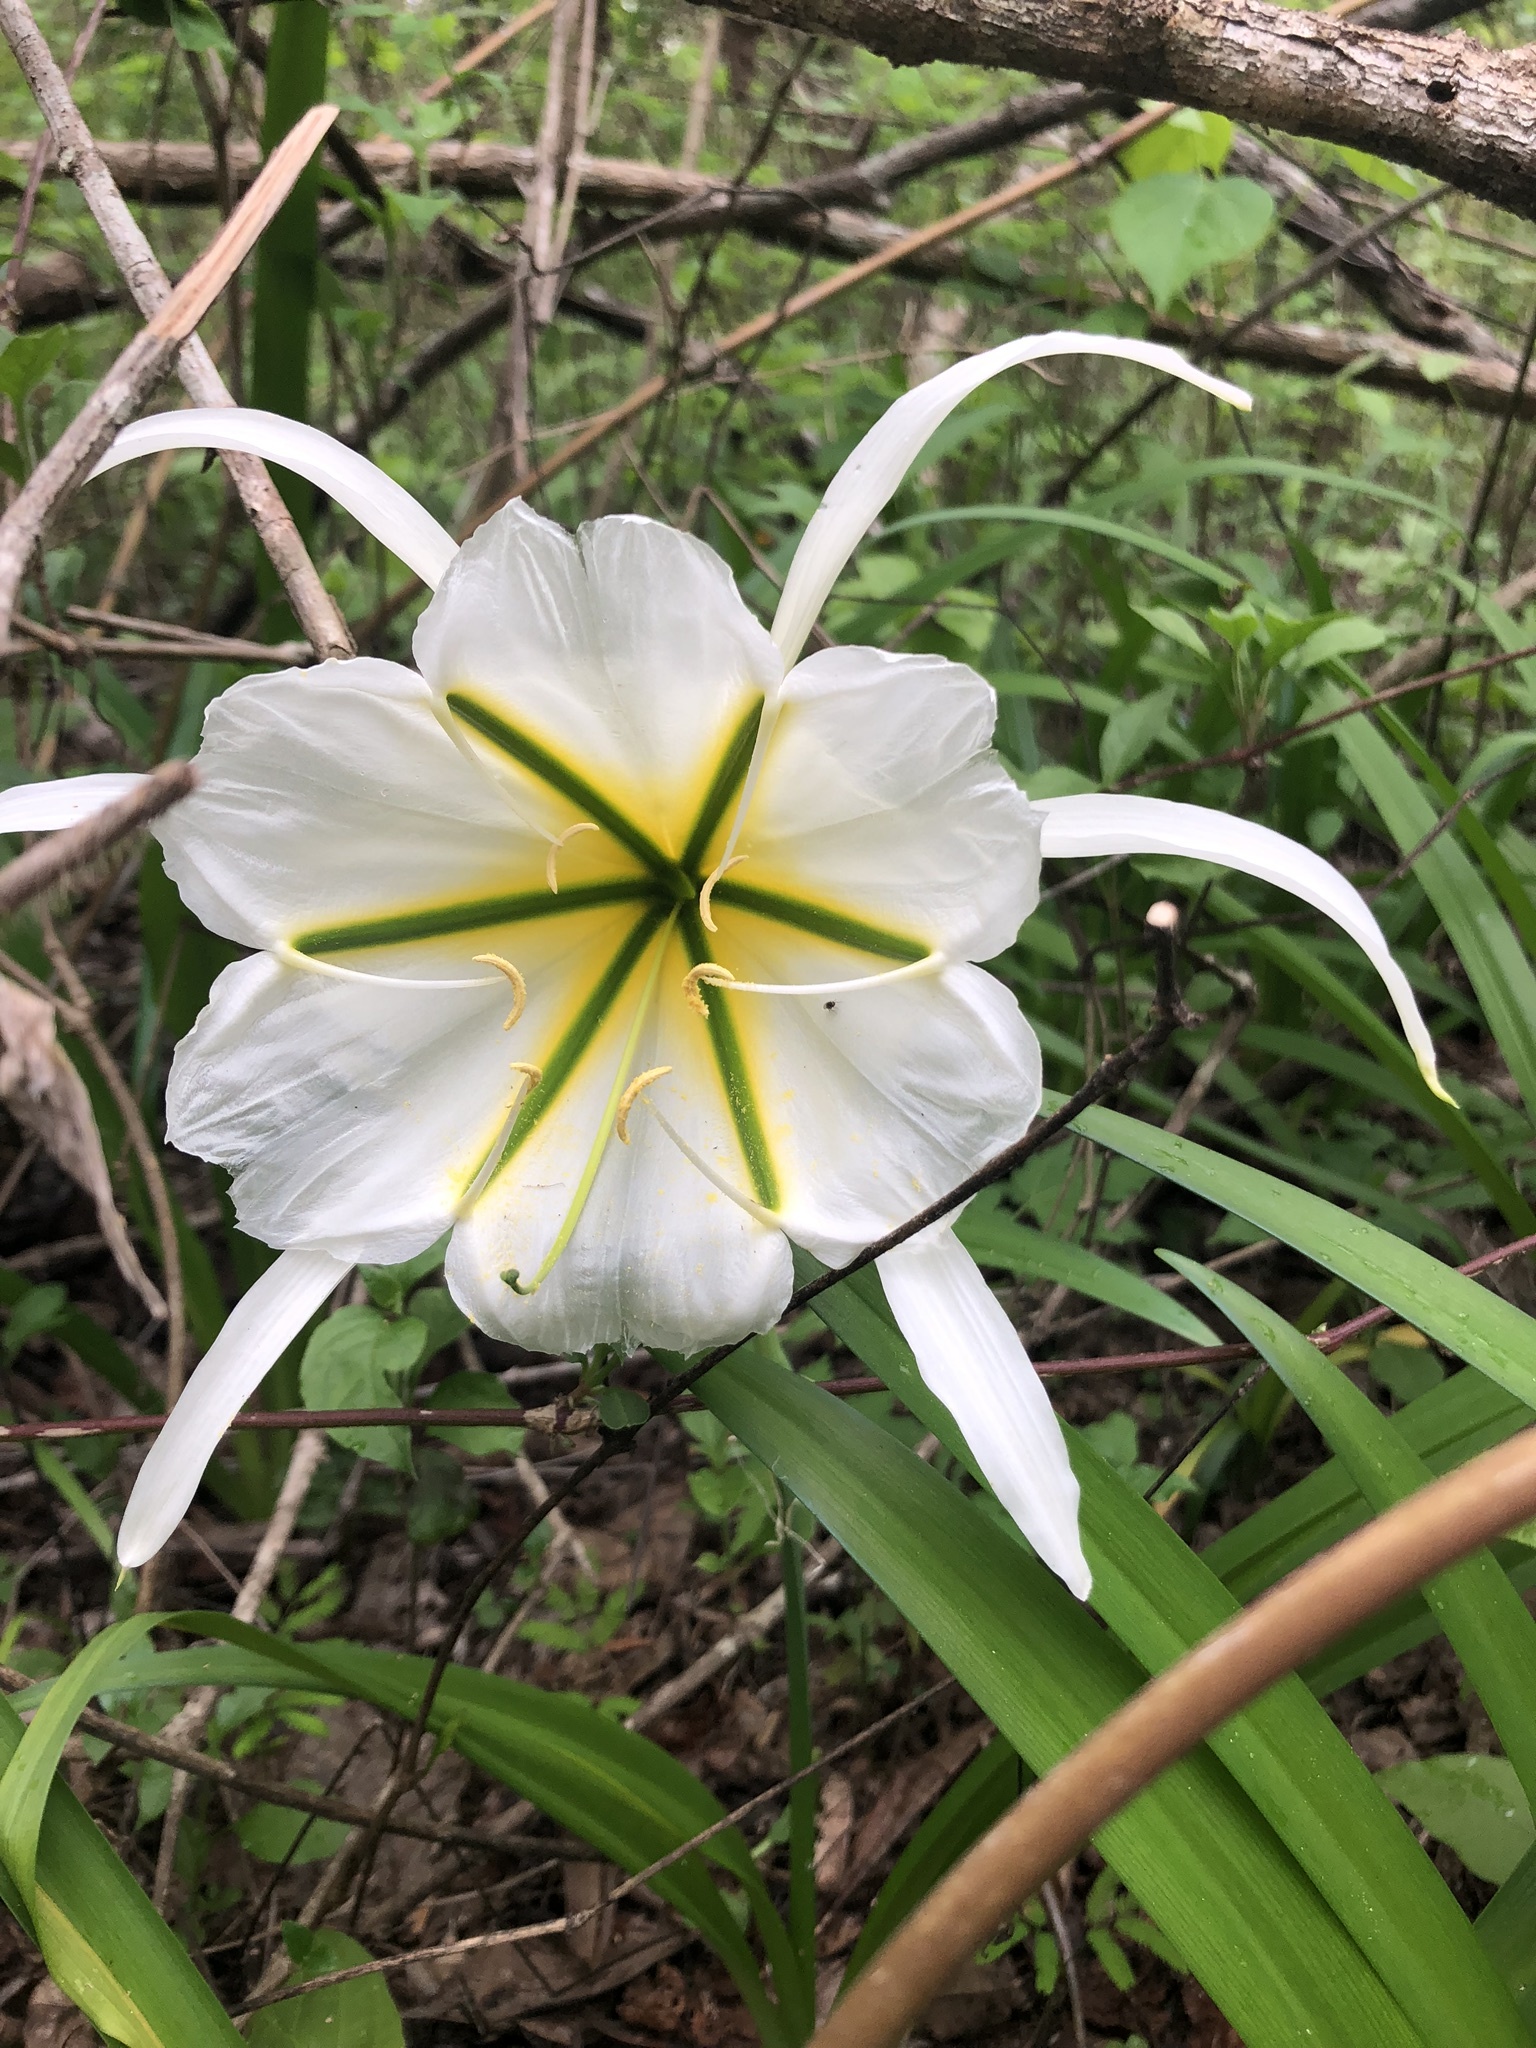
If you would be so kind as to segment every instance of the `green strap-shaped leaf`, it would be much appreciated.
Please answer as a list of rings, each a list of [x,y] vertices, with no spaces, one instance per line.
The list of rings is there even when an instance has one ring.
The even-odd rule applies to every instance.
[[[1209,1746],[1289,1849],[1386,1983],[1435,2040],[1454,2041],[1457,2018],[1472,1998],[1499,2039],[1512,2039],[1507,1998],[1492,1979],[1461,1912],[1393,1809],[1300,1679],[1279,1684],[1209,1739]],[[1067,1434],[1082,1492],[1081,1528],[1095,1583],[1091,1603],[1146,1672],[1161,1671],[1239,1610],[1216,1578],[1147,1504],[1074,1431]],[[843,1341],[854,1343],[841,1298],[858,1292],[860,1353],[940,1437],[970,1462],[949,1418],[925,1387],[871,1275],[860,1275],[821,1298]]]
[[[1429,898],[1475,990],[1485,1017],[1529,1110],[1536,1115],[1536,974],[1492,891],[1453,831],[1442,832],[1414,861],[1413,873]],[[1365,718],[1348,718],[1330,729],[1344,758],[1357,775],[1396,845],[1405,854],[1418,847],[1439,821],[1435,808],[1377,725]],[[1343,690],[1321,691],[1314,701],[1319,714],[1347,706],[1352,700]]]
[[[1044,1771],[1108,1716],[1141,1683],[1141,1669],[981,1504],[965,1497],[878,1425],[806,1381],[748,1354],[717,1367],[699,1386],[706,1403],[822,1521],[931,1645],[1034,1770]],[[1209,1750],[1203,1748],[1159,1779],[1095,1837],[1104,1854],[1188,1959],[1250,2048],[1324,2048],[1440,2041],[1412,2023],[1285,1846]],[[1484,1996],[1488,2039],[1529,2047],[1512,2014],[1500,2021],[1495,1997]]]
[[[158,1618],[140,1615],[106,1628],[77,1655],[55,1683],[0,1777],[0,1858],[29,1911],[34,1911],[35,1875],[39,1835],[56,1768],[80,1712],[104,1683],[106,1674],[134,1644],[141,1642]]]
[[[1369,1513],[1364,1497],[1341,1460],[1333,1458],[1212,1542],[1202,1553],[1203,1562],[1219,1576],[1238,1600],[1247,1603],[1307,1560],[1362,1525]],[[1532,1423],[1532,1410],[1477,1372],[1459,1372],[1406,1406],[1393,1420],[1410,1452],[1434,1475],[1446,1472]]]
[[[1476,1921],[1475,1933],[1512,1991],[1527,2025],[1536,2028],[1536,1848],[1528,1852]]]
[[[1198,1345],[1214,1345],[1220,1341],[1215,1332],[1187,1306],[1153,1286],[1147,1279],[1084,1247],[1022,1224],[1001,1207],[995,1195],[983,1195],[964,1212],[956,1233],[979,1264],[1004,1268],[1018,1278],[1043,1279],[1066,1286],[1092,1300],[1103,1302]]]
[[[1536,1323],[1496,1294],[1380,1228],[1306,1192],[1200,1145],[1108,1109],[1086,1110],[1071,1126],[1080,1134],[1250,1222],[1377,1300],[1525,1403],[1536,1407]],[[1063,1099],[1047,1092],[1044,1104],[1047,1113]]]
[[[1246,949],[1262,954],[1348,1028],[1394,1078],[1407,1098],[1407,1106],[1440,1128],[1517,1235],[1536,1231],[1536,1213],[1462,1110],[1430,1093],[1401,1037],[1305,943],[1279,928],[1249,925],[1240,935]],[[1214,916],[1230,922],[1248,924],[1249,906],[1220,883],[1210,890],[1207,902]],[[1311,1056],[1314,1063],[1326,1068],[1328,1048],[1318,1042]]]
[[[1373,1511],[1379,1514],[1430,1482],[1434,1475],[1372,1401],[1286,1321],[1237,1284],[1169,1251],[1160,1255],[1196,1287],[1253,1343],[1309,1416],[1331,1449],[1339,1456]],[[1427,1582],[1422,1590],[1484,1704],[1529,1801],[1536,1811],[1536,1623],[1486,1548]]]
[[[32,1928],[53,1978],[107,2038],[133,2048],[237,2048],[241,2038],[176,1937],[166,1926],[73,1793],[50,1770],[31,1884]],[[29,1735],[9,1700],[0,1695],[0,1789]],[[1,1888],[13,1913],[21,1901],[8,1882]]]

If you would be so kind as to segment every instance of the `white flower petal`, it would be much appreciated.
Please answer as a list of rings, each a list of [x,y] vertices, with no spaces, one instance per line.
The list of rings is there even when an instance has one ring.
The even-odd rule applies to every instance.
[[[320,928],[431,906],[489,898],[524,889],[544,895],[546,840],[522,827],[496,784],[460,752],[440,724],[421,678],[398,664],[362,658],[250,678],[225,691],[209,708],[198,763],[199,787],[157,826],[169,872],[190,909],[210,928],[245,945],[263,946]],[[475,974],[469,956],[486,948],[466,933],[457,944],[458,973]]]
[[[947,1407],[991,1489],[1045,1563],[1082,1600],[1093,1584],[1078,1533],[1079,1489],[1050,1400],[1005,1312],[951,1229],[945,1228],[899,1247],[876,1261],[887,1300],[927,1385]]]
[[[912,389],[892,405],[863,438],[838,471],[804,533],[790,567],[771,631],[787,662],[793,662],[849,558],[935,430],[960,401],[995,374],[1021,363],[1059,355],[1099,355],[1133,361],[1176,377],[1246,410],[1252,403],[1246,391],[1201,370],[1165,346],[1117,337],[1054,331],[1017,340],[963,361]]]
[[[779,1185],[771,1206],[791,1238],[828,1261],[837,1261],[906,1220],[1027,1129],[1038,1107],[1041,1083],[1039,1047],[1012,994],[981,969],[962,964],[916,979],[833,997],[734,995],[728,990],[708,989],[709,1006],[724,1005],[734,1028]],[[721,925],[719,955],[745,979],[795,983],[834,979],[825,969],[851,956],[805,935],[763,925],[746,937],[747,920],[732,913]],[[741,1149],[728,1130],[712,1157]],[[668,1081],[655,1089],[657,1105],[669,1108]],[[709,1026],[695,1019],[694,1032],[701,1041]]]
[[[610,1138],[578,1222],[557,1262],[532,1295],[518,1296],[500,1277],[509,1270],[534,1275],[562,1229],[616,1083],[661,1066],[673,1069],[645,1092],[727,1186],[751,1194],[704,1028],[681,998],[684,959],[674,940],[646,1023],[622,1074],[618,1065],[633,1022],[633,1003],[620,1004],[566,1089],[455,1232],[447,1260],[447,1281],[460,1306],[491,1333],[534,1350],[566,1353],[606,1341],[690,1352],[772,1326],[793,1285],[791,1253],[783,1234],[751,1215],[685,1157],[640,1100],[629,1110],[629,1144]]]
[[[488,520],[469,538],[415,631],[415,653],[425,679],[451,706],[466,699],[547,751],[621,808],[671,855],[680,849],[724,749],[752,706],[779,679],[780,663],[767,635],[746,609],[724,564],[702,543],[646,519],[608,518],[583,529],[578,539],[515,500]],[[518,766],[471,722],[474,742],[514,788],[536,796],[541,785],[531,768]],[[564,800],[555,829],[583,815]]]
[[[848,646],[811,655],[788,678],[776,727],[738,844],[747,859],[722,887],[716,903],[728,900],[732,882],[747,889],[768,888],[842,910],[954,957],[990,958],[1010,944],[1038,899],[1039,821],[1028,800],[989,748],[997,703],[992,688],[968,668],[932,655],[905,656]]]
[[[67,828],[88,819],[137,788],[147,777],[136,773],[103,773],[28,784],[17,784],[0,792],[0,833],[43,832]]]
[[[193,1373],[170,1418],[153,1443],[132,1490],[118,1533],[118,1557],[125,1568],[141,1566],[162,1547],[186,1512],[224,1431],[276,1360],[350,1269],[350,1263],[323,1252],[286,1252],[261,1277],[233,1309],[210,1350]]]
[[[179,1148],[234,1169],[231,1192],[243,1229],[271,1245],[323,1247],[360,1263],[393,1263],[421,1251],[445,1232],[481,1165],[504,1132],[507,1106],[519,1082],[510,1062],[546,1063],[578,992],[611,954],[626,916],[609,908],[549,919],[492,938],[527,978],[528,1001],[516,1027],[503,1031],[510,996],[504,983],[472,990],[417,989],[311,974],[264,956],[238,963],[219,977],[207,1008],[177,1050],[167,1090],[167,1132]]]
[[[1042,855],[1051,858],[1092,858],[1125,854],[1179,855],[1231,867],[1278,886],[1323,912],[1351,936],[1375,966],[1395,1004],[1405,1036],[1428,1086],[1445,1100],[1451,1100],[1439,1083],[1433,1044],[1407,978],[1394,960],[1384,934],[1363,898],[1326,860],[1288,837],[1256,823],[1217,810],[1152,798],[1106,794],[1092,794],[1041,800],[1036,807],[1044,816]]]
[[[164,450],[212,449],[242,452],[272,461],[313,483],[349,512],[427,585],[435,590],[458,549],[451,535],[406,491],[373,462],[314,427],[257,409],[211,407],[176,410],[140,419],[122,430],[90,473],[92,478],[135,458]]]

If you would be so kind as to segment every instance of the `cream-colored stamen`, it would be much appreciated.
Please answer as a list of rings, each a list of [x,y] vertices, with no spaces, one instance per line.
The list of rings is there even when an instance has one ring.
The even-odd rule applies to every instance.
[[[749,856],[741,854],[732,856],[722,861],[706,880],[701,890],[698,900],[700,918],[707,930],[714,933],[717,929],[711,910],[711,900],[714,888],[730,869],[746,860]]]
[[[571,825],[550,842],[546,856],[546,879],[551,894],[558,894],[558,884],[556,862],[558,854],[572,837],[585,832],[595,832],[600,828],[594,823],[587,820]]]
[[[537,1064],[515,1061],[510,1063],[511,1070],[518,1079],[504,1111],[501,1127],[476,1174],[466,1188],[454,1210],[455,1220],[463,1220],[469,1216],[496,1168],[526,1097],[542,1082],[543,1070]]]
[[[701,985],[724,987],[733,984],[735,979],[730,970],[716,963],[706,961],[698,964],[689,970],[683,981],[683,996],[689,1007],[700,1017],[707,1019],[710,1013],[708,1006],[701,992]]]
[[[516,1024],[523,1012],[527,998],[526,980],[516,966],[501,956],[491,953],[486,953],[472,957],[477,964],[486,964],[495,968],[509,980],[513,994],[513,1006],[503,1025],[503,1030],[509,1030]]]
[[[723,969],[709,964],[692,972],[720,978],[716,985],[729,985],[733,994],[779,996],[830,997],[938,973],[949,963],[943,953],[934,953],[905,965],[871,975],[811,984],[770,984],[740,981]]]
[[[616,1137],[627,1146],[630,1142],[628,1124],[630,1113],[642,1091],[655,1081],[671,1073],[673,1069],[669,1066],[658,1066],[642,1073],[629,1083],[624,1091],[617,1108],[614,1128]]]

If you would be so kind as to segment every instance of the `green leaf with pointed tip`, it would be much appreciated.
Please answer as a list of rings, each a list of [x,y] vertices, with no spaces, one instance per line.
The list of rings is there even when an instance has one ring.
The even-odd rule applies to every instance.
[[[1349,1472],[1373,1511],[1380,1514],[1433,1480],[1434,1474],[1409,1446],[1391,1420],[1302,1334],[1236,1283],[1174,1253],[1160,1253],[1248,1338],[1284,1383]],[[1536,1623],[1488,1549],[1483,1549],[1426,1583],[1422,1590],[1487,1711],[1532,1805],[1536,1805]]]
[[[337,2048],[406,2048],[401,2018],[382,1973],[323,1988],[263,2008],[254,2015],[246,2034],[248,2048]],[[350,1936],[332,1929],[314,1930],[290,1922],[283,1927],[284,1941],[294,1966],[290,1985],[373,1960],[368,1950]]]
[[[1491,1291],[1382,1229],[1311,1194],[1196,1143],[1104,1108],[1093,1108],[1074,1121],[1073,1129],[1111,1152],[1130,1159],[1290,1245],[1308,1259],[1392,1308],[1402,1319],[1533,1407],[1536,1399],[1536,1322]],[[1064,1099],[1047,1090],[1043,1105],[1047,1113]]]

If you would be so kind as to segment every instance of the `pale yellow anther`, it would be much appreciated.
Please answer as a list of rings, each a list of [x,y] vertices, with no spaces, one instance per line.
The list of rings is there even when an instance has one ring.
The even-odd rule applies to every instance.
[[[710,1011],[701,991],[702,986],[725,987],[736,979],[730,970],[716,963],[705,961],[690,969],[683,981],[683,996],[689,1007],[701,1017],[707,1019]]]
[[[558,894],[558,884],[556,864],[558,854],[572,837],[585,832],[596,832],[599,828],[595,823],[584,821],[573,824],[551,841],[546,853],[546,880],[551,893]]]
[[[527,998],[527,987],[523,976],[516,966],[501,956],[491,953],[472,956],[476,964],[486,964],[495,968],[509,980],[513,995],[513,1008],[505,1020],[503,1028],[509,1030],[516,1024],[523,1012]]]
[[[514,1102],[520,1102],[522,1098],[539,1086],[543,1078],[543,1069],[539,1065],[529,1062],[515,1061],[510,1063],[511,1071],[522,1078],[522,1084],[517,1090],[513,1098]]]
[[[628,1118],[631,1111],[642,1091],[652,1083],[673,1071],[670,1066],[659,1066],[642,1073],[633,1079],[625,1089],[617,1108],[614,1128],[620,1143],[629,1144]]]
[[[711,899],[715,886],[733,867],[740,864],[749,857],[741,853],[724,860],[707,878],[701,890],[698,903],[700,917],[707,930],[713,934],[717,929],[711,910]]]

